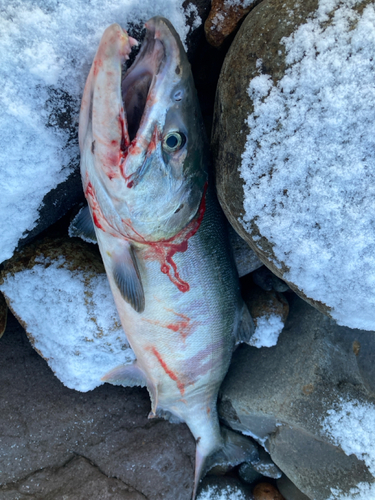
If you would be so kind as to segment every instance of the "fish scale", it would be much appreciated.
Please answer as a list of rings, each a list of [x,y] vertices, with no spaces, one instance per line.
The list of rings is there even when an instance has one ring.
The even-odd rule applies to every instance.
[[[228,243],[225,220],[217,201],[212,181],[208,177],[208,154],[197,99],[187,58],[177,33],[167,19],[156,17],[146,23],[146,38],[137,57],[122,81],[121,66],[135,43],[119,25],[112,25],[105,31],[87,81],[82,101],[80,120],[81,173],[89,212],[85,208],[73,222],[70,235],[82,235],[91,241],[95,234],[122,325],[137,359],[134,364],[117,367],[102,379],[113,384],[147,387],[151,398],[150,418],[159,416],[187,423],[197,442],[193,498],[195,498],[200,479],[209,468],[216,464],[235,464],[255,458],[253,446],[249,440],[226,429],[220,429],[216,406],[219,387],[228,369],[233,350],[237,343],[249,340],[254,328],[250,315],[241,297],[237,273]],[[144,109],[140,121],[126,121],[139,119],[139,110],[130,106],[144,102]],[[137,77],[142,83],[137,90]],[[127,133],[132,128],[132,139]],[[90,216],[95,226],[90,226]]]

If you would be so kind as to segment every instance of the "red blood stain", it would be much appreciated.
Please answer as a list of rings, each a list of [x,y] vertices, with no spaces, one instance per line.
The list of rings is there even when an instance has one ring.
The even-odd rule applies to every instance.
[[[194,322],[192,326],[190,318],[184,315],[185,314],[178,313],[170,309],[166,309],[172,312],[178,317],[183,319],[177,320],[173,323],[164,323],[158,320],[153,320],[146,318],[142,318],[142,321],[164,328],[168,329],[176,333],[179,333],[183,341],[191,334],[193,330],[193,325],[197,324]]]
[[[97,200],[96,193],[94,188],[91,183],[89,179],[88,174],[86,174],[86,179],[87,183],[85,191],[85,196],[90,206],[93,219],[95,226],[102,230],[104,232],[106,232],[116,237],[119,235],[118,231],[110,225],[104,216]]]
[[[184,395],[185,389],[184,384],[180,381],[175,373],[171,370],[170,370],[158,351],[157,351],[155,347],[152,347],[151,350],[164,370],[167,375],[174,381],[175,381],[180,392],[182,397]]]
[[[103,61],[100,59],[98,58],[94,60],[94,66],[93,73],[95,77],[96,77],[99,71],[99,70],[103,65]]]

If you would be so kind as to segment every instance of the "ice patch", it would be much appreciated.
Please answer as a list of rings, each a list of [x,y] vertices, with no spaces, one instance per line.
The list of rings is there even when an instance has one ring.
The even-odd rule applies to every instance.
[[[104,272],[95,276],[79,270],[73,272],[66,268],[66,264],[63,257],[53,261],[41,257],[32,269],[20,271],[13,276],[9,274],[0,289],[10,300],[13,311],[27,326],[27,330],[34,340],[33,345],[43,356],[54,373],[67,387],[85,392],[102,384],[101,377],[118,365],[132,362],[135,358],[121,326],[107,278]]]
[[[0,124],[0,182],[1,186],[0,207],[0,229],[1,239],[0,262],[10,258],[24,232],[33,228],[38,218],[38,210],[46,193],[65,180],[77,162],[78,146],[69,136],[69,127],[63,129],[56,126],[51,118],[55,108],[63,114],[67,98],[72,109],[72,128],[77,127],[80,100],[89,69],[104,29],[113,22],[118,22],[127,30],[131,24],[140,26],[148,19],[155,15],[165,16],[171,21],[186,46],[186,38],[190,28],[186,24],[186,18],[193,16],[194,30],[201,22],[195,6],[188,5],[186,14],[182,6],[182,0],[106,0],[105,4],[98,0],[7,0],[0,12],[0,107],[3,115]]]
[[[255,220],[260,232],[273,246],[276,266],[280,268],[282,262],[290,269],[283,277],[293,283],[308,296],[327,305],[338,324],[369,330],[375,330],[375,296],[373,292],[375,284],[375,225],[374,210],[375,184],[375,122],[374,118],[375,98],[375,5],[369,4],[360,15],[351,8],[357,4],[358,0],[320,0],[317,12],[290,36],[282,40],[286,50],[286,61],[289,66],[283,78],[275,86],[269,75],[258,75],[251,81],[248,92],[253,101],[254,111],[247,119],[250,131],[242,158],[241,175],[244,180],[244,227],[251,233],[251,221]]]
[[[264,347],[271,347],[277,344],[278,338],[281,332],[284,327],[284,324],[279,316],[275,314],[272,314],[268,316],[262,316],[256,319],[256,328],[254,333],[250,340],[249,345],[259,348]]]
[[[333,409],[328,411],[326,416],[322,423],[323,432],[332,439],[333,443],[341,448],[347,456],[354,454],[360,460],[364,461],[370,472],[375,477],[375,451],[374,440],[375,418],[375,405],[368,403],[362,403],[358,401],[347,401],[340,399]],[[336,489],[332,489],[332,494],[328,500],[367,500],[375,498],[375,484],[359,483],[356,488],[352,489],[349,494],[345,494],[341,491]]]

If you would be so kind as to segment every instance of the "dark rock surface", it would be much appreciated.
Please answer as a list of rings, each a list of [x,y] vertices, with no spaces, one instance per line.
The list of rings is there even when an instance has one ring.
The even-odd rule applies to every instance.
[[[65,491],[68,499],[85,498],[102,500],[108,498],[189,500],[192,492],[195,448],[194,439],[185,425],[173,425],[161,419],[147,420],[150,409],[148,391],[104,385],[88,393],[80,393],[66,388],[57,379],[44,361],[32,348],[23,330],[12,316],[8,322],[7,330],[0,342],[0,481],[0,498],[8,499],[25,498],[29,490],[34,492],[34,498],[63,498],[61,491]]]
[[[4,333],[6,328],[7,320],[8,307],[6,303],[5,299],[2,293],[0,293],[0,339]]]
[[[234,257],[238,272],[240,278],[250,273],[263,266],[263,264],[245,240],[240,237],[233,228],[233,227],[228,224],[230,241],[233,251]]]
[[[259,349],[243,346],[235,354],[228,374],[222,386],[222,400],[219,410],[222,417],[232,427],[264,440],[273,461],[305,495],[312,499],[330,497],[330,488],[338,488],[347,492],[359,482],[371,483],[375,481],[365,464],[352,455],[348,456],[323,433],[321,424],[327,413],[340,398],[365,402],[374,401],[375,394],[367,381],[372,377],[373,362],[363,354],[360,365],[358,347],[363,337],[368,351],[375,352],[375,334],[338,326],[331,320],[294,295],[290,293],[290,313],[284,329],[275,347]]]

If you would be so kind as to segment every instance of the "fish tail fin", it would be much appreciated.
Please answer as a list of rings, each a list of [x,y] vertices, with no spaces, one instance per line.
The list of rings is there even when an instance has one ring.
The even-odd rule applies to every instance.
[[[195,472],[194,487],[192,500],[195,500],[199,484],[204,475],[213,467],[217,465],[229,465],[234,466],[244,462],[253,462],[259,460],[258,447],[248,438],[242,435],[222,427],[221,430],[222,444],[221,448],[215,450],[210,454],[206,453],[203,443],[199,440],[197,441],[196,450]]]

